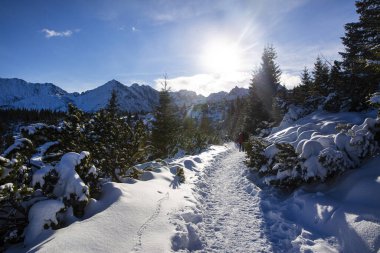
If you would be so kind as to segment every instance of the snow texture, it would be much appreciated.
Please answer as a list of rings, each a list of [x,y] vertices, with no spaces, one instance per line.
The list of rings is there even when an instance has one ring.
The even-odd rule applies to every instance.
[[[58,224],[57,213],[65,208],[64,204],[58,200],[49,199],[51,200],[46,200],[35,203],[31,208],[29,212],[29,223],[25,231],[25,236],[24,243],[29,244],[39,236],[44,229],[45,224],[50,226],[52,224]]]
[[[238,151],[231,143],[225,146],[214,146],[205,152],[198,155],[145,163],[135,166],[145,171],[139,180],[125,179],[125,183],[104,183],[102,198],[98,201],[90,200],[83,220],[77,220],[68,227],[42,234],[40,229],[43,222],[56,222],[54,215],[61,205],[51,203],[52,212],[36,220],[36,233],[26,234],[36,238],[24,248],[18,246],[11,248],[9,252],[129,252],[331,252],[380,252],[380,205],[378,198],[380,191],[380,182],[379,157],[371,158],[358,169],[347,172],[338,180],[322,184],[301,187],[291,194],[282,192],[265,184],[244,165],[244,153]],[[316,151],[335,162],[348,162],[346,149],[351,148],[352,137],[365,136],[366,130],[374,126],[374,120],[363,121],[368,115],[361,114],[327,115],[315,114],[307,119],[301,119],[294,125],[271,135],[268,139],[286,141],[295,147],[301,144],[307,164],[311,168],[308,173],[319,176],[325,173],[317,160]],[[70,175],[73,175],[71,168],[76,165],[82,155],[70,152],[58,165]],[[350,128],[354,134],[349,136],[345,132],[337,133],[334,126],[341,122],[343,117],[358,125]],[[176,175],[179,168],[184,170],[186,181],[182,185]],[[273,146],[264,152],[269,156],[275,156],[278,150]],[[274,176],[285,177],[292,171],[283,171]],[[303,150],[304,145],[311,145],[310,151]]]

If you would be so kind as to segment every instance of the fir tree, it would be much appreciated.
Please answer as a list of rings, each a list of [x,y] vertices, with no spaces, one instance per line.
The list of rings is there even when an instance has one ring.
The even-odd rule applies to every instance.
[[[362,0],[356,2],[357,12],[359,15],[359,22],[349,23],[345,25],[345,35],[342,39],[342,42],[345,48],[345,51],[340,53],[343,59],[342,65],[345,76],[345,82],[349,87],[347,90],[347,97],[351,98],[351,110],[358,110],[366,107],[365,101],[367,96],[375,91],[380,81],[380,50],[378,45],[380,44],[380,31],[379,27],[380,11],[380,3],[376,0]]]
[[[152,137],[152,144],[155,150],[155,156],[161,158],[167,157],[172,151],[177,141],[177,137],[179,125],[176,113],[170,97],[169,89],[166,76],[163,83],[163,87],[159,94],[159,104],[156,109],[155,116],[156,120],[153,122]]]
[[[317,57],[315,64],[314,62],[313,77],[313,87],[312,91],[314,96],[316,97],[323,96],[323,97],[328,95],[329,91],[329,86],[328,88],[329,80],[329,68],[326,63],[322,61],[320,57]]]
[[[246,132],[255,133],[258,127],[262,127],[266,125],[264,123],[273,119],[274,113],[273,106],[275,102],[275,98],[279,84],[281,73],[279,67],[275,61],[277,57],[277,54],[272,46],[267,46],[264,50],[262,57],[262,61],[260,69],[256,72],[251,80],[250,87],[249,104],[248,104],[246,116],[244,122],[244,128]]]

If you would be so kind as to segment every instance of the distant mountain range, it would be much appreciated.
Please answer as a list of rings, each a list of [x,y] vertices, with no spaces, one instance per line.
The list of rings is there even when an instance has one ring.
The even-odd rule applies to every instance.
[[[141,112],[139,111],[149,112],[153,111],[159,100],[159,92],[148,85],[140,85],[135,83],[130,86],[125,85],[116,80],[112,80],[94,89],[79,93],[69,93],[57,86],[51,83],[30,83],[20,79],[14,78],[0,78],[0,108],[48,109],[66,111],[68,103],[72,103],[81,109],[88,112],[93,112],[105,107],[110,97],[113,90],[115,90],[117,94],[119,106],[121,110],[133,112]],[[199,95],[192,91],[182,90],[175,92],[171,92],[171,96],[174,102],[180,106],[231,100],[248,95],[248,89],[236,87],[227,93],[223,91],[211,94],[207,97]]]

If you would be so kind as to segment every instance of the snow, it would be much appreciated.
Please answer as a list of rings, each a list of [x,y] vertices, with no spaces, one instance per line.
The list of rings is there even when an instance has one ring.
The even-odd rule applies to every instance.
[[[26,146],[33,146],[32,142],[29,139],[25,138],[20,138],[15,140],[14,144],[13,144],[6,149],[1,156],[4,157],[5,157],[11,153],[15,150],[18,150],[25,147]]]
[[[172,217],[180,210],[190,206],[195,206],[196,201],[192,193],[197,174],[201,172],[205,167],[210,166],[214,158],[228,149],[224,146],[214,146],[198,156],[190,156],[158,162],[152,162],[136,166],[150,170],[143,174],[150,175],[145,181],[137,180],[130,180],[126,183],[104,183],[102,196],[99,201],[91,200],[86,208],[86,213],[83,220],[78,220],[67,227],[47,233],[41,233],[35,240],[29,239],[26,248],[17,247],[11,248],[9,252],[37,251],[42,252],[170,252],[172,248],[172,238],[175,234],[175,226],[171,221]],[[61,158],[58,168],[67,168],[71,175],[71,169],[79,160],[81,154],[69,153]],[[184,168],[186,180],[186,184],[180,184],[175,174],[178,167]]]
[[[344,113],[340,115],[317,113],[300,119],[290,126],[270,135],[268,141],[286,141],[295,147],[300,147],[299,157],[304,160],[303,167],[307,178],[326,177],[326,164],[332,164],[336,170],[358,167],[324,183],[305,185],[290,193],[268,186],[256,173],[250,173],[244,163],[245,153],[239,152],[232,143],[221,146],[214,146],[199,155],[153,161],[135,166],[144,171],[139,180],[125,178],[123,183],[104,183],[102,197],[97,201],[90,198],[83,219],[72,219],[67,227],[57,230],[40,230],[45,223],[56,223],[61,201],[53,202],[40,201],[33,206],[30,215],[34,215],[26,233],[28,239],[24,248],[20,245],[10,248],[9,252],[116,252],[308,252],[380,252],[380,203],[378,199],[380,191],[380,156],[370,157],[363,161],[358,158],[362,154],[352,142],[367,143],[369,129],[375,127],[375,120],[364,120],[369,114]],[[87,197],[85,189],[74,168],[88,153],[67,153],[55,167],[62,178],[57,187],[61,189],[61,197],[70,192]],[[296,171],[291,169],[278,170],[273,178],[282,179],[295,176]],[[270,145],[263,153],[268,157],[275,157],[279,150],[275,145]],[[339,132],[334,127],[343,122],[357,124]],[[42,176],[50,168],[41,168],[41,175],[33,177],[33,182],[41,182]],[[179,169],[184,169],[185,183],[180,183],[177,173]],[[318,156],[323,156],[325,160],[322,165]],[[357,163],[351,157],[357,157],[361,164]]]
[[[372,104],[376,105],[380,105],[380,93],[378,92],[375,93],[370,97],[369,102]]]
[[[65,208],[64,204],[60,201],[51,199],[50,200],[46,200],[35,203],[31,208],[29,212],[29,223],[25,231],[25,239],[23,243],[28,244],[38,237],[44,230],[44,225],[46,224],[50,226],[52,224],[58,224],[56,213]]]
[[[33,187],[37,185],[38,183],[41,188],[45,183],[45,179],[44,178],[50,171],[54,169],[52,166],[43,166],[43,167],[35,171],[32,178],[32,185]]]
[[[35,166],[40,168],[44,166],[44,164],[42,160],[43,155],[44,156],[48,149],[55,145],[58,145],[59,143],[58,141],[54,141],[52,142],[47,142],[37,148],[37,153],[32,156],[30,160],[30,163]]]
[[[5,183],[7,184],[0,185],[0,191],[6,190],[13,191],[13,187],[14,187],[13,183]]]
[[[272,164],[279,150],[275,150],[276,143],[288,143],[292,145],[301,162],[302,172],[289,173],[277,173],[277,177],[270,176],[265,181],[269,183],[280,180],[286,179],[286,175],[290,178],[294,179],[299,179],[305,182],[311,179],[325,180],[327,176],[337,171],[341,172],[359,166],[362,161],[375,153],[378,147],[375,140],[374,134],[377,130],[379,119],[374,118],[377,111],[371,111],[363,113],[351,113],[347,112],[339,113],[328,113],[320,111],[299,119],[287,127],[279,127],[277,132],[273,131],[269,136],[263,139],[270,144],[265,151],[264,154],[268,160],[264,167],[265,168],[269,166],[274,171],[278,170],[282,167]]]
[[[59,180],[55,187],[54,192],[55,195],[70,198],[71,194],[75,194],[75,196],[78,200],[83,201],[83,200],[87,201],[87,197],[89,194],[89,190],[77,173],[76,174],[75,167],[81,162],[79,161],[89,153],[85,151],[80,154],[72,152],[67,153],[63,156],[58,164],[55,168],[59,175]]]
[[[31,215],[39,214],[38,210],[44,206],[54,209],[50,212],[41,211],[41,216],[37,219],[33,217],[33,224],[29,225],[27,234],[29,239],[26,248],[12,247],[9,252],[102,252],[237,252],[252,252],[258,249],[262,252],[378,252],[380,245],[380,205],[378,198],[380,183],[379,157],[371,159],[359,169],[348,172],[339,180],[320,185],[305,186],[288,195],[264,185],[256,175],[249,173],[244,164],[244,153],[238,151],[231,143],[226,146],[215,146],[199,155],[142,164],[137,166],[141,169],[146,169],[145,181],[131,180],[126,183],[104,183],[102,198],[98,201],[90,200],[84,220],[78,220],[67,227],[57,230],[42,231],[41,228],[45,222],[57,222],[55,214],[61,206],[55,200],[47,206],[43,201],[34,205]],[[72,166],[79,160],[80,154],[70,154],[62,163]],[[180,185],[175,175],[178,168],[184,168],[186,183]]]

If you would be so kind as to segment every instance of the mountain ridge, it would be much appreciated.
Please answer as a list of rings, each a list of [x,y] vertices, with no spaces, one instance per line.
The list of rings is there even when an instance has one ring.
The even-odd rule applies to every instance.
[[[5,109],[9,108],[46,109],[61,111],[66,111],[68,103],[73,103],[79,108],[87,112],[93,112],[105,107],[110,97],[113,90],[115,90],[117,95],[120,109],[124,111],[137,112],[152,112],[159,102],[159,92],[150,86],[142,84],[134,83],[128,86],[114,79],[109,81],[104,84],[97,87],[80,93],[76,92],[69,93],[53,83],[33,83],[17,78],[0,78],[0,107]],[[217,93],[213,93],[206,97],[193,91],[185,90],[170,92],[172,98],[175,104],[179,106],[218,102],[218,101],[231,100],[238,97],[242,97],[248,94],[248,89],[236,87],[229,92],[222,91]]]

